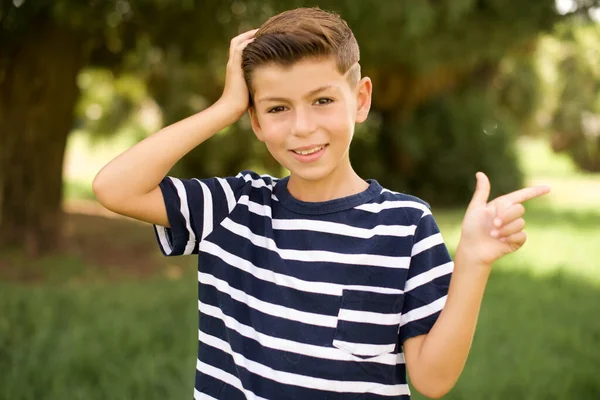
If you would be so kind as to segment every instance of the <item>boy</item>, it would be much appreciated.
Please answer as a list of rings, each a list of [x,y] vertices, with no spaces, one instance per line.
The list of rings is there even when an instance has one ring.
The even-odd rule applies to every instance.
[[[409,399],[407,372],[414,387],[427,397],[441,397],[454,386],[466,361],[491,263],[522,246],[525,240],[522,202],[549,192],[545,187],[523,189],[488,202],[490,186],[486,176],[478,172],[476,190],[465,215],[455,263],[451,259],[427,204],[417,198],[385,190],[374,180],[362,180],[351,167],[348,152],[355,124],[365,122],[370,108],[372,84],[368,77],[360,77],[359,48],[349,27],[339,16],[317,9],[297,9],[274,16],[261,27],[232,39],[223,96],[208,109],[159,131],[110,162],[97,176],[92,187],[99,201],[112,211],[154,224],[160,247],[165,255],[198,254],[199,340],[194,399]],[[243,170],[237,177],[182,180],[165,176],[174,164],[188,152],[249,111],[253,132],[291,176],[280,179]]]

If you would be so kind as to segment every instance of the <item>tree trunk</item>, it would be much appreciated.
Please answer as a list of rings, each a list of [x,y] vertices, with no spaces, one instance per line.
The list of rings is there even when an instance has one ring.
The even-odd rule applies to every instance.
[[[63,160],[68,134],[72,127],[74,107],[79,94],[76,82],[77,75],[83,64],[82,42],[78,35],[62,27],[41,24],[30,36],[21,39],[15,48],[0,53],[0,83],[0,248],[9,245],[24,249],[29,256],[37,256],[60,247],[62,240],[62,180]]]

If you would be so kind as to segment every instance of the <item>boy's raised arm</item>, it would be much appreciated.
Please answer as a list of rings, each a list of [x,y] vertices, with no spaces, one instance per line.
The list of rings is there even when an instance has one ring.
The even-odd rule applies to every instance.
[[[478,173],[476,190],[463,220],[461,237],[456,253],[453,272],[445,306],[429,333],[408,339],[403,343],[408,373],[415,388],[424,395],[433,398],[440,398],[450,391],[457,381],[466,362],[473,338],[486,284],[494,262],[502,257],[519,249],[526,241],[523,216],[525,209],[521,203],[549,192],[551,188],[544,186],[525,188],[500,197],[488,202],[490,184],[484,173]]]
[[[220,99],[210,107],[199,113],[164,128],[140,142],[118,156],[101,169],[93,181],[93,192],[100,203],[105,207],[119,214],[158,225],[170,227],[162,194],[158,185],[176,163],[186,154],[219,131],[237,121],[248,109],[248,89],[245,82],[241,66],[241,56],[243,48],[252,41],[256,29],[235,37],[231,42],[225,89]]]

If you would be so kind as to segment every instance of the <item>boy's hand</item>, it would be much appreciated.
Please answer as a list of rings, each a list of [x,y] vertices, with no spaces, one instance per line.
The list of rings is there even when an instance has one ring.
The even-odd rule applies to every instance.
[[[236,120],[240,118],[247,110],[249,106],[249,91],[245,81],[242,66],[242,52],[245,47],[254,40],[254,35],[259,29],[255,29],[241,34],[232,39],[230,43],[229,58],[226,71],[226,78],[224,90],[219,102],[227,104],[228,108],[236,114]]]
[[[525,209],[521,203],[548,193],[551,187],[546,186],[539,186],[522,189],[499,197],[489,202],[490,184],[487,176],[480,172],[476,174],[477,182],[475,192],[466,212],[462,225],[462,231],[457,253],[472,263],[489,266],[503,256],[519,249],[526,242],[526,234],[523,230],[525,223],[523,217]]]

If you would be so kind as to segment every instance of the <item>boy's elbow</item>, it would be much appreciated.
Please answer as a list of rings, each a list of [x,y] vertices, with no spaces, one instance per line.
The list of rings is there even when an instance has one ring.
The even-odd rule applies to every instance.
[[[411,382],[413,386],[419,393],[428,398],[433,399],[439,399],[449,393],[454,386],[456,382],[450,380],[446,381],[425,380],[421,381],[416,381],[412,380]]]
[[[106,208],[111,209],[111,204],[115,203],[116,200],[114,199],[116,192],[111,186],[109,181],[108,183],[101,173],[97,174],[92,183],[92,191],[98,202]]]
[[[101,203],[103,203],[103,199],[105,198],[105,193],[107,192],[105,183],[104,183],[100,173],[95,176],[95,177],[92,183],[92,191],[97,200]]]
[[[440,387],[436,387],[428,385],[423,387],[418,387],[413,384],[416,390],[422,395],[430,399],[440,399],[448,393],[452,387],[447,388]]]

